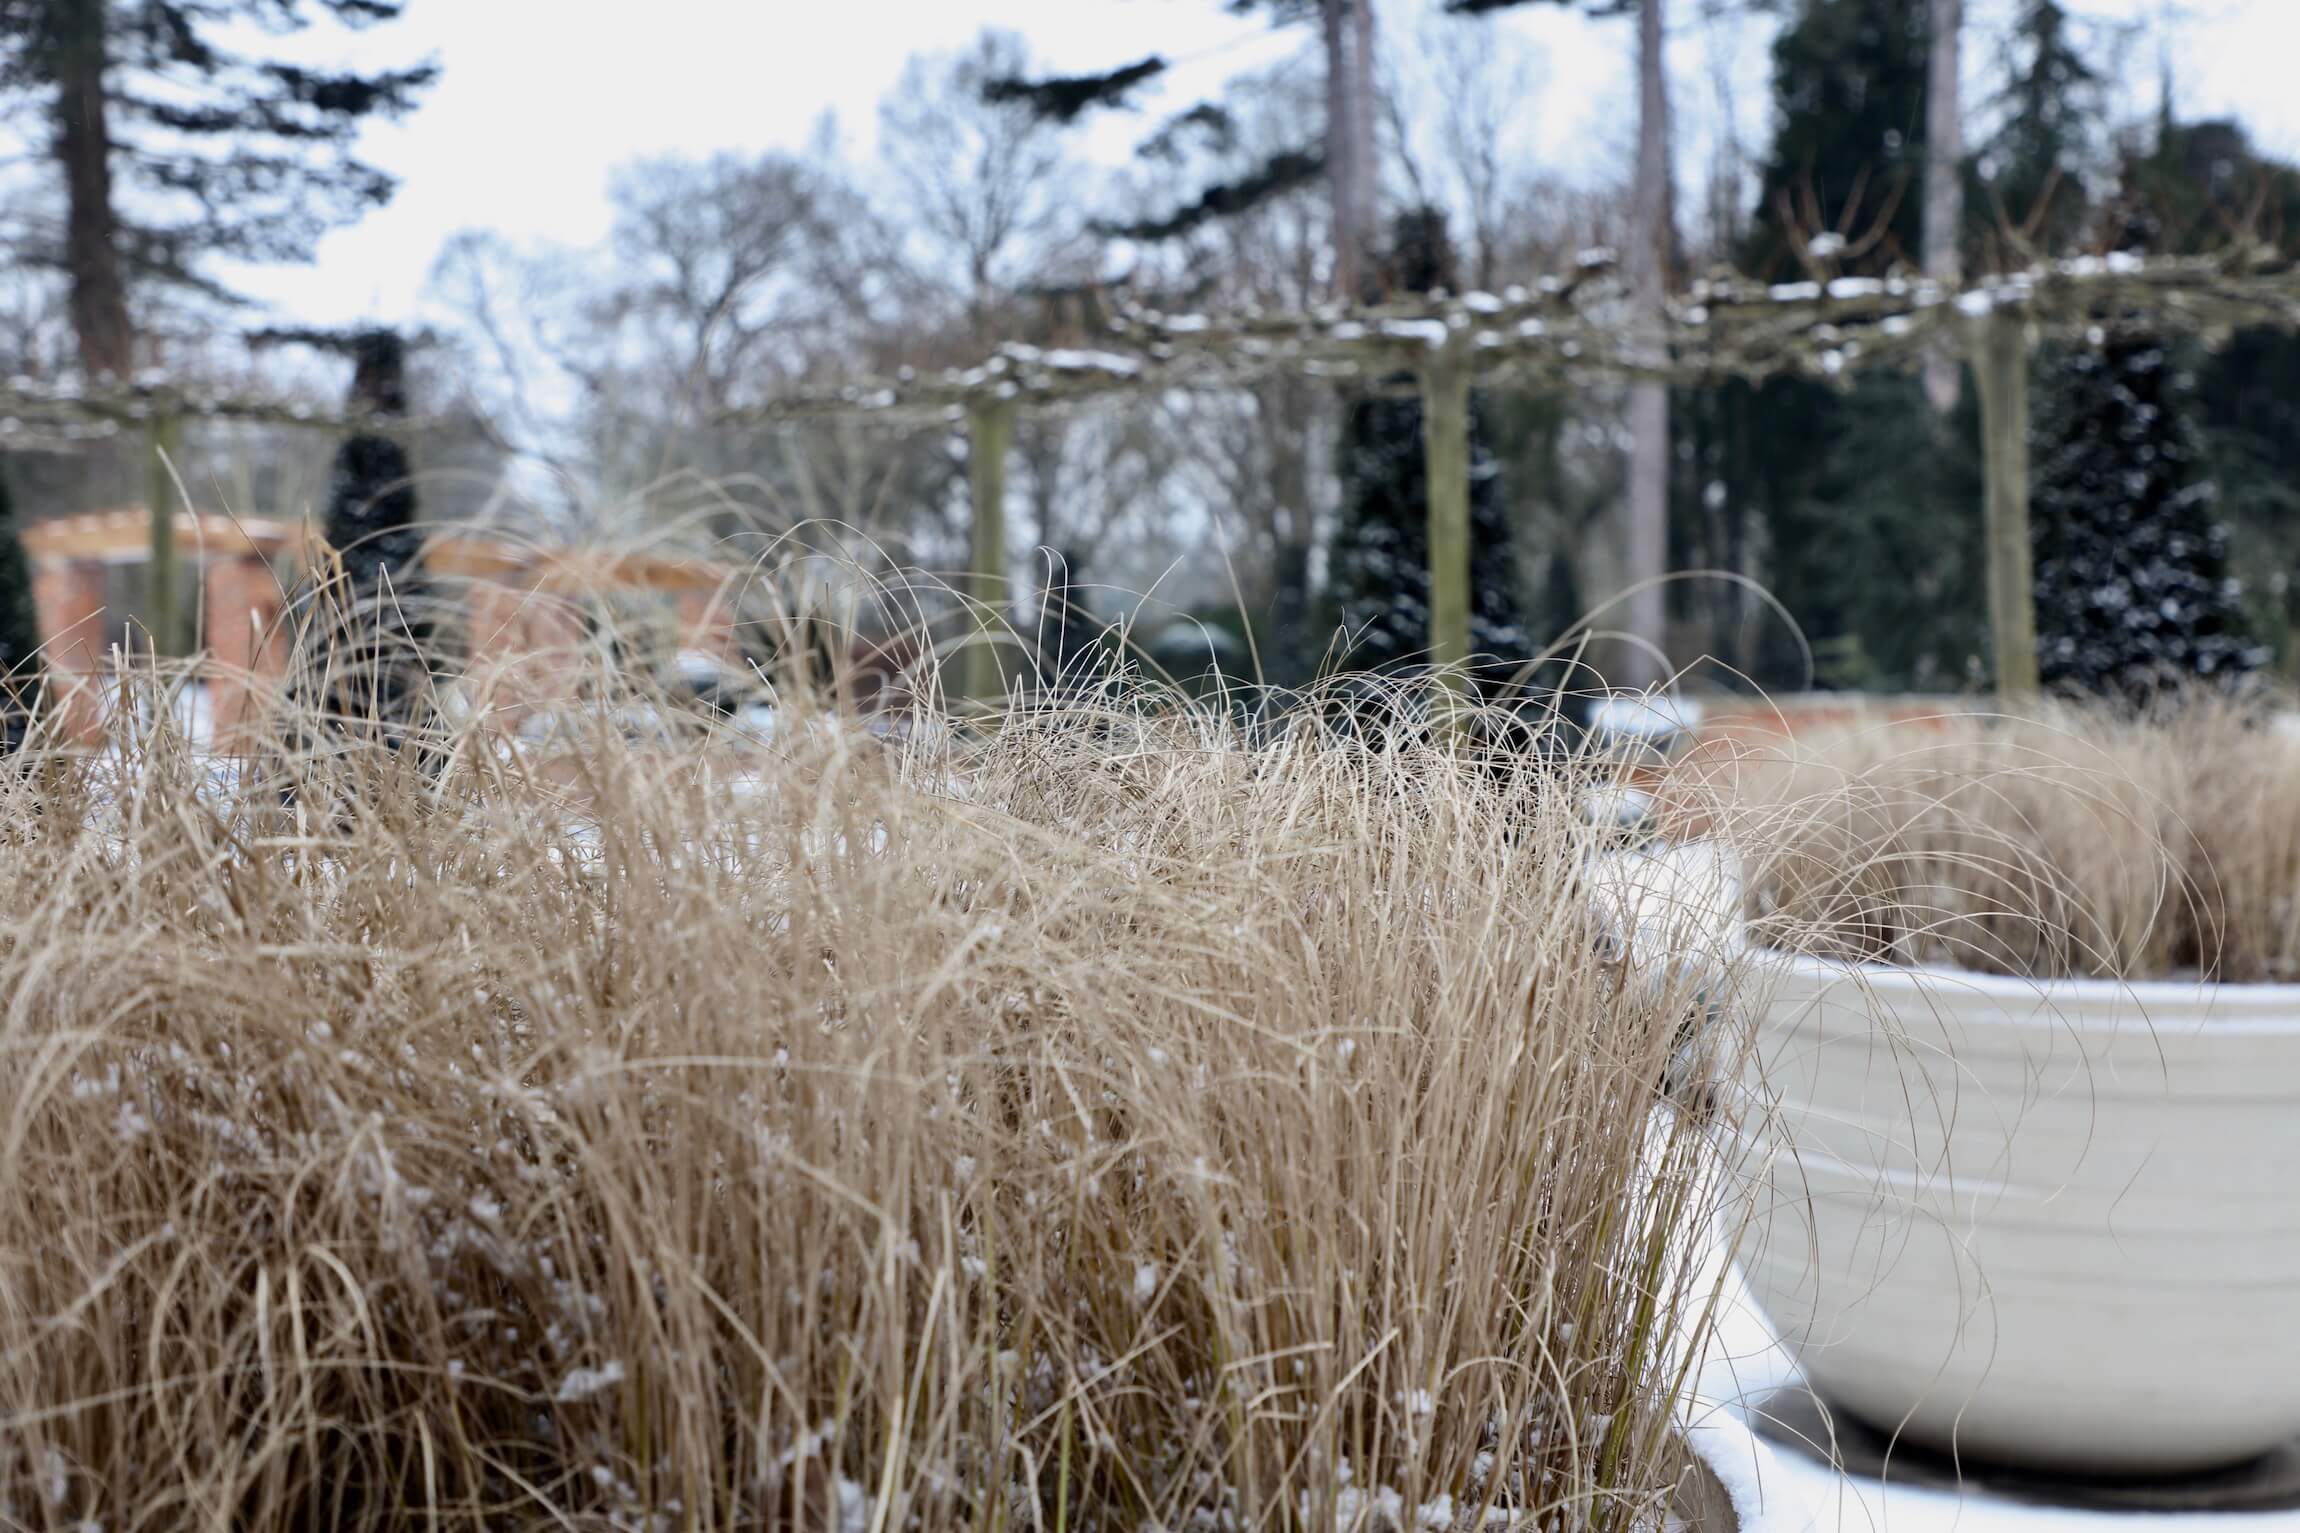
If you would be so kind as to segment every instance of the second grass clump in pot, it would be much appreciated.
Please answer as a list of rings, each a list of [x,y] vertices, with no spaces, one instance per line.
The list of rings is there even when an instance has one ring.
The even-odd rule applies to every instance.
[[[2073,707],[2046,707],[2018,716],[1949,715],[1823,735],[1736,758],[1717,772],[1730,836],[1744,862],[1753,940],[1820,955],[1913,964],[1934,963],[2033,977],[2165,978],[2192,975],[2224,982],[2300,981],[2300,743],[2256,707],[2201,700],[2144,714]]]

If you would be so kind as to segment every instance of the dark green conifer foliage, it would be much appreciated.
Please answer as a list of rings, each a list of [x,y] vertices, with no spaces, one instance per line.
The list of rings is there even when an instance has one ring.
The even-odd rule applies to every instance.
[[[2044,683],[2060,690],[2140,701],[2169,685],[2238,681],[2262,663],[2230,566],[2230,535],[2220,516],[2212,453],[2197,421],[2195,383],[2168,342],[2138,333],[2110,332],[2094,345],[2057,348],[2040,359],[2032,451],[2032,510],[2040,669]],[[2026,66],[2010,93],[2011,117],[1991,152],[2002,156],[1998,180],[2025,191],[2034,212],[2013,203],[2008,212],[2059,235],[2042,248],[2059,249],[2085,218],[2081,190],[2066,191],[2086,135],[2084,107],[2098,79],[2068,41],[2066,16],[2057,0],[2026,0],[2017,22]],[[2187,130],[2164,122],[2153,152],[2126,163],[2112,231],[2126,248],[2164,253],[2212,247],[2228,235],[2228,210],[2277,185],[2259,173],[2241,133],[2205,123]]]
[[[1840,233],[1863,247],[1839,264],[1850,274],[1879,274],[1897,260],[1914,265],[1921,246],[1929,17],[1928,0],[1806,0],[1773,44],[1776,137],[1763,171],[1749,241],[1738,262],[1749,274],[1780,282],[1806,275],[1799,247],[1813,233]]]
[[[1677,486],[1676,523],[1761,529],[1767,552],[1762,577],[1798,627],[1758,613],[1749,667],[1764,686],[1792,688],[1810,684],[1929,690],[1962,685],[1986,628],[1980,582],[1978,439],[1970,388],[1952,420],[1936,420],[1909,378],[1872,372],[1842,390],[1796,379],[1724,384],[1705,407],[1683,412],[1693,473]],[[1872,277],[1914,262],[1921,247],[1929,30],[1928,0],[1802,0],[1773,46],[1776,131],[1749,234],[1735,260],[1744,271],[1778,282],[1807,277],[1814,235],[1839,235],[1845,247],[1821,258],[1830,273]],[[1727,611],[1749,612],[1755,603],[1726,602]]]
[[[30,567],[20,536],[6,482],[0,478],[0,749],[12,755],[22,746],[39,702],[43,673],[40,650],[42,640]]]
[[[2096,118],[2100,77],[2076,47],[2068,14],[2059,0],[2023,0],[2014,25],[2018,70],[2000,101],[2002,123],[1980,155],[1978,196],[1967,194],[1968,221],[1978,225],[1984,255],[2012,228],[2025,248],[1998,251],[1986,265],[2013,266],[2040,255],[2066,254],[2086,225],[2090,207],[2083,176]]]
[[[2259,667],[2266,655],[2249,635],[2200,435],[2190,415],[2193,384],[2175,365],[2166,345],[2150,337],[2119,335],[2097,346],[2068,349],[2045,374],[2035,432],[2032,508],[2041,675],[2055,689],[2140,702],[2171,685],[2232,683]]]
[[[1242,214],[1278,195],[1316,179],[1323,172],[1325,160],[1318,151],[1289,150],[1273,155],[1240,178],[1208,184],[1193,201],[1164,214],[1134,222],[1097,222],[1093,227],[1104,236],[1143,241],[1169,240],[1186,234],[1213,220]]]
[[[441,655],[440,601],[423,564],[423,537],[410,462],[401,443],[377,431],[346,437],[335,458],[323,531],[329,558],[299,600],[298,666],[290,696],[306,709],[315,709],[343,734],[378,740],[396,750],[428,714]],[[356,370],[349,403],[353,413],[395,415],[405,410],[404,344],[396,334],[377,330],[351,338]]]
[[[1216,219],[1238,216],[1319,176],[1325,160],[1317,145],[1304,145],[1276,152],[1241,174],[1207,185],[1174,208],[1097,223],[1103,235],[1150,242],[1174,239]],[[1019,102],[1043,120],[1068,125],[1094,110],[1124,108],[1134,91],[1167,73],[1169,61],[1156,54],[1103,72],[1032,79],[1005,77],[985,81],[981,94],[992,103]],[[1185,110],[1147,137],[1137,150],[1144,158],[1175,158],[1183,132],[1194,127],[1222,141],[1231,131],[1228,113],[1210,101]],[[1297,25],[1317,15],[1317,0],[1226,0],[1225,8],[1237,15],[1263,14],[1275,26]]]
[[[983,98],[992,103],[1020,102],[1028,105],[1036,116],[1068,125],[1091,108],[1121,105],[1131,90],[1166,71],[1166,60],[1153,55],[1134,63],[1097,74],[1053,77],[1034,81],[1002,76],[984,83]]]
[[[2246,597],[2256,631],[2275,647],[2284,675],[2300,674],[2300,336],[2264,327],[2239,332],[2205,357],[2183,347],[2174,357],[2195,367],[2199,419],[2237,567],[2257,575],[2246,580]],[[2197,254],[2224,248],[2236,232],[2288,247],[2300,234],[2300,168],[2260,155],[2240,124],[2220,119],[2184,123],[2165,118],[2149,148],[2124,163],[2116,212],[2129,234],[2160,254]]]

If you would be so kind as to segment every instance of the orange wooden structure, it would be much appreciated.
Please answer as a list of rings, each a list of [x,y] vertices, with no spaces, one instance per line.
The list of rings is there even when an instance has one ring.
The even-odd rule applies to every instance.
[[[473,703],[515,717],[548,698],[565,667],[553,663],[578,637],[577,600],[613,591],[652,591],[669,596],[675,604],[682,645],[729,661],[735,650],[731,594],[743,571],[711,561],[644,552],[549,548],[471,534],[449,533],[427,544],[427,567],[463,597],[473,652],[489,657]],[[280,618],[293,578],[322,548],[315,526],[306,521],[240,517],[179,511],[175,539],[188,566],[200,571],[199,652],[219,741],[226,741],[286,669],[286,634]],[[63,698],[65,727],[76,738],[93,743],[102,730],[101,682],[114,668],[113,646],[126,629],[123,618],[107,609],[108,571],[146,563],[151,525],[143,508],[96,511],[26,525],[21,538],[32,564],[47,667]]]

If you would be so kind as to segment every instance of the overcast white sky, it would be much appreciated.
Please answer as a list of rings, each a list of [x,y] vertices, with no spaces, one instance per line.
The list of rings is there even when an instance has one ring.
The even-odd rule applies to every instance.
[[[463,228],[490,227],[518,239],[586,245],[606,232],[606,180],[613,167],[646,154],[805,148],[821,113],[835,111],[852,151],[867,152],[879,102],[912,52],[953,50],[991,23],[1021,32],[1049,69],[1084,72],[1158,52],[1178,62],[1164,98],[1148,98],[1142,118],[1311,46],[1311,36],[1229,16],[1217,0],[645,0],[411,0],[405,20],[364,37],[365,62],[434,55],[445,69],[440,84],[407,123],[370,129],[362,151],[404,179],[395,203],[327,239],[316,267],[235,271],[233,280],[289,317],[317,323],[420,319],[425,275],[442,242]],[[2160,20],[2170,8],[2181,114],[2242,116],[2266,149],[2300,156],[2300,97],[2291,84],[2300,52],[2300,0],[2069,0],[2083,15]],[[1583,178],[1606,176],[1629,149],[1628,26],[1535,5],[1498,22],[1538,47],[1542,67],[1526,152]],[[1762,141],[1766,103],[1764,36],[1695,21],[1708,0],[1677,0],[1671,51],[1683,129],[1697,133],[1714,114],[1716,62],[1724,61],[1745,133]],[[1967,58],[1979,84],[2010,0],[1967,0],[1976,25]],[[1142,122],[1109,120],[1082,145],[1089,154],[1123,154]],[[1409,27],[1440,0],[1382,0],[1385,28]],[[2156,44],[2131,52],[2135,93],[2153,101]]]

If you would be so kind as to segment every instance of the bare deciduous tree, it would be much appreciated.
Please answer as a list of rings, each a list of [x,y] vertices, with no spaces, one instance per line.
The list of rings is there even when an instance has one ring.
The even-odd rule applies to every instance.
[[[1446,206],[1468,233],[1469,281],[1482,290],[1503,283],[1505,231],[1513,218],[1512,200],[1528,178],[1512,141],[1540,82],[1539,61],[1520,36],[1489,17],[1455,18],[1424,12],[1402,47],[1392,47],[1385,56],[1384,112],[1417,203]]]
[[[750,160],[724,152],[701,162],[666,158],[639,162],[617,173],[610,189],[616,212],[613,240],[619,273],[606,318],[649,330],[653,349],[666,354],[682,376],[684,397],[701,411],[726,406],[745,383],[758,384],[771,369],[767,350],[786,320],[770,289],[797,266],[815,208],[811,177],[797,161],[777,154]]]
[[[1064,202],[1057,185],[1064,163],[1058,131],[1023,103],[986,101],[983,88],[991,81],[1026,77],[1031,70],[1027,49],[1016,33],[986,28],[969,48],[952,57],[912,60],[881,108],[882,154],[909,203],[902,211],[952,270],[973,340],[991,340],[996,306],[1035,268],[1042,268],[1048,247],[1062,229]]]

